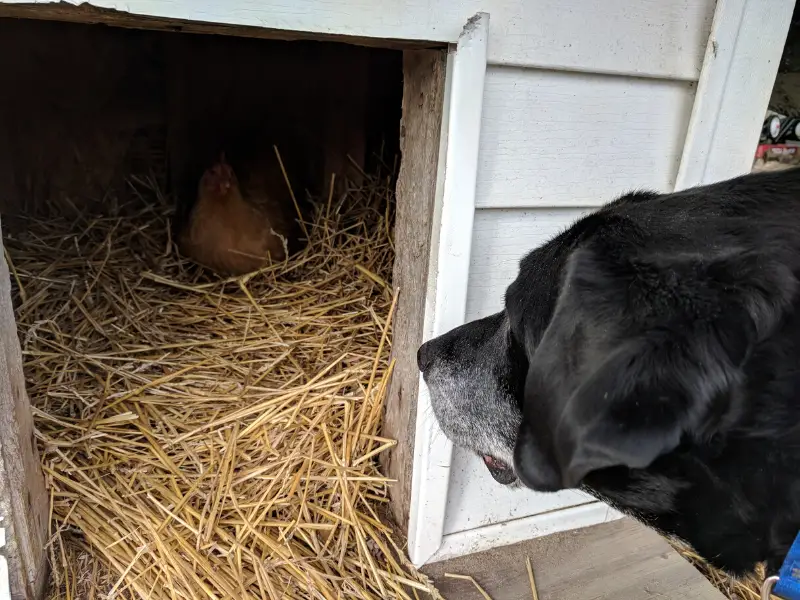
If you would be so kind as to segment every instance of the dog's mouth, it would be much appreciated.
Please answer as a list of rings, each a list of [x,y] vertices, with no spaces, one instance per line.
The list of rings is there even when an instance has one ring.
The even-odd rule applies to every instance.
[[[509,485],[513,483],[517,480],[516,474],[513,468],[505,462],[490,455],[482,455],[482,458],[492,477],[499,483],[505,485]]]

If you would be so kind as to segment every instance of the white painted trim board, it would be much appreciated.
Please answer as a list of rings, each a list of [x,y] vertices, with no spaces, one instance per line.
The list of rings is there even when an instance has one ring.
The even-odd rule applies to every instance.
[[[433,301],[425,310],[433,309],[431,327],[426,331],[425,340],[438,336],[464,323],[470,265],[483,94],[487,57],[489,14],[479,13],[469,20],[463,31],[451,60],[448,75],[451,81],[448,95],[447,142],[444,165],[443,190],[435,267],[431,269],[434,284]],[[433,414],[426,385],[421,384],[418,399],[411,501],[409,514],[408,543],[410,559],[417,565],[425,564],[441,545],[445,519],[453,444],[443,435]]]
[[[610,522],[626,516],[600,501],[589,503],[549,512],[451,534],[444,536],[440,548],[427,562],[432,563],[525,541],[540,537]]]
[[[715,14],[702,68],[675,187],[681,189],[723,180],[750,172],[764,118],[781,59],[796,0],[718,0]]]

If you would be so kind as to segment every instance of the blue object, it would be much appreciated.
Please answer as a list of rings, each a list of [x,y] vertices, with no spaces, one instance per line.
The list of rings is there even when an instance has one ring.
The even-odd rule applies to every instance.
[[[785,600],[800,600],[800,533],[798,533],[779,571],[779,578],[774,587],[772,593],[777,596]]]

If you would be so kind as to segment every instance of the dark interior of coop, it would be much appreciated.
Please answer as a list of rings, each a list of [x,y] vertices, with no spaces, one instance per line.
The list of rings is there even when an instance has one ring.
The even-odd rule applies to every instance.
[[[333,173],[336,193],[363,180],[365,174],[393,177],[397,174],[402,93],[402,51],[324,41],[292,41],[161,31],[28,19],[0,18],[0,206],[6,231],[25,225],[18,217],[43,217],[62,208],[130,199],[139,185],[154,189],[174,207],[174,228],[184,225],[197,199],[199,180],[216,161],[225,160],[241,178],[240,169],[259,169],[259,161],[280,161],[282,178],[268,185],[292,187],[292,217],[304,218],[307,199],[329,196]],[[277,196],[288,197],[284,188]]]

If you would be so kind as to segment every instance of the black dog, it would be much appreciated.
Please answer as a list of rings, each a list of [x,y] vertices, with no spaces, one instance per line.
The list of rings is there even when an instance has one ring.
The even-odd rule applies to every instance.
[[[581,220],[522,259],[518,276],[507,291],[504,312],[467,324],[421,346],[417,360],[431,393],[433,409],[444,432],[455,444],[480,454],[497,482],[548,491],[579,487],[660,531],[685,540],[714,565],[740,575],[765,560],[771,573],[778,569],[800,528],[800,313],[800,169],[741,178],[671,194],[637,193],[626,195]]]

